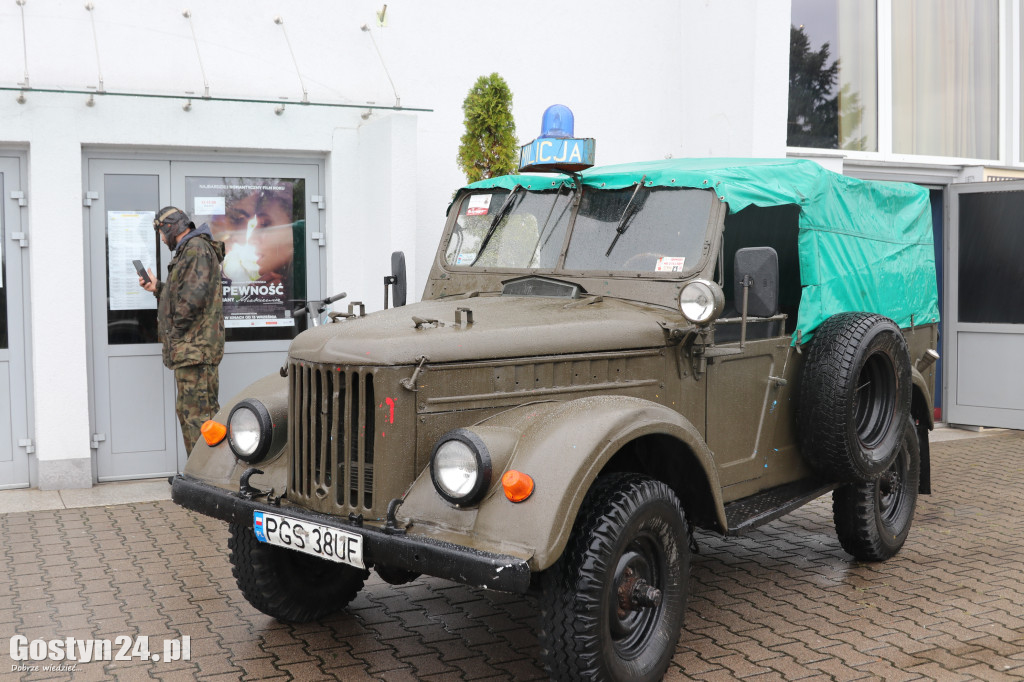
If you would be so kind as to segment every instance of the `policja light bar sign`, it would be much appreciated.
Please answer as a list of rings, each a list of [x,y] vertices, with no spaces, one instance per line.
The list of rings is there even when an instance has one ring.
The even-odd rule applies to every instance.
[[[557,104],[549,107],[544,113],[542,120],[542,131],[540,136],[532,142],[520,148],[519,171],[551,172],[572,173],[581,171],[594,165],[595,155],[595,140],[591,138],[573,138],[574,120],[572,112],[566,106]]]

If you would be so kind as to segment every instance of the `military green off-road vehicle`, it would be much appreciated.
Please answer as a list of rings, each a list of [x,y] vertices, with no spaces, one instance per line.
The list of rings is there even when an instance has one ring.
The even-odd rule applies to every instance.
[[[258,610],[285,621],[308,621],[342,608],[361,590],[370,568],[395,585],[424,573],[488,589],[541,594],[539,640],[551,676],[627,680],[657,679],[665,672],[683,625],[694,528],[727,536],[745,533],[829,492],[840,544],[859,561],[883,560],[897,553],[908,537],[918,492],[927,492],[938,313],[928,195],[913,185],[862,182],[834,174],[807,160],[667,160],[594,169],[570,175],[515,175],[481,181],[456,193],[421,302],[364,315],[356,312],[298,335],[281,373],[256,382],[227,404],[215,420],[229,428],[224,441],[198,445],[172,488],[175,502],[229,522],[231,559],[240,590]]]

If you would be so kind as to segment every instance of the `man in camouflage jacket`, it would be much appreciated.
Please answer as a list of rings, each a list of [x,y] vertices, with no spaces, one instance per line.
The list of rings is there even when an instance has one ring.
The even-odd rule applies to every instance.
[[[201,425],[219,411],[219,379],[218,366],[223,356],[225,336],[221,289],[221,263],[225,255],[224,243],[214,240],[207,224],[197,228],[184,212],[174,207],[166,207],[157,214],[154,225],[164,243],[175,253],[168,267],[167,282],[159,282],[149,270],[150,281],[146,283],[140,276],[140,285],[158,298],[158,333],[163,345],[163,363],[174,372],[177,393],[175,406],[188,454],[200,436]]]

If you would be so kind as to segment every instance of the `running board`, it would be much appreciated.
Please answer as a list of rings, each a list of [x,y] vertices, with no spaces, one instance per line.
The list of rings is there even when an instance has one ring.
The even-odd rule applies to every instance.
[[[773,488],[725,505],[725,511],[728,527],[726,535],[742,535],[760,526],[778,518],[835,489],[839,485],[834,483],[824,484],[815,479],[805,479]]]

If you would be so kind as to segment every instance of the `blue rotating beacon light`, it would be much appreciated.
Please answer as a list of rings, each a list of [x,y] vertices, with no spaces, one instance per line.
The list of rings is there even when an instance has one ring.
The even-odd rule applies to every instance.
[[[532,142],[521,147],[519,168],[521,172],[533,171],[538,172],[576,173],[594,165],[595,151],[595,140],[591,138],[574,138],[574,116],[569,108],[558,103],[547,108],[543,114],[541,135]]]

